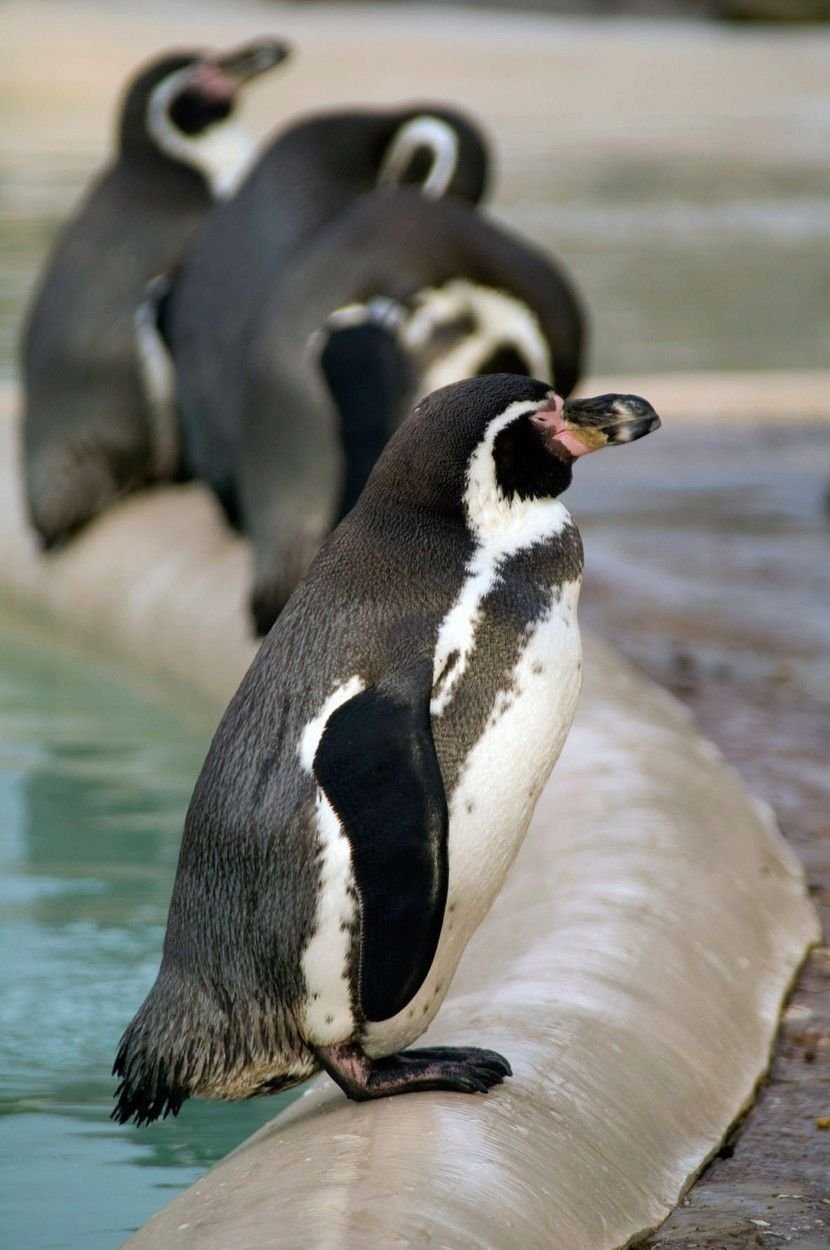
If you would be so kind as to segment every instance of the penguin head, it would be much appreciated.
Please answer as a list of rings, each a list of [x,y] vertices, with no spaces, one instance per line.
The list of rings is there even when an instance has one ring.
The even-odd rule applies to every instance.
[[[386,138],[378,175],[378,186],[416,186],[428,198],[437,199],[447,195],[477,204],[486,193],[490,161],[488,145],[483,133],[473,122],[458,111],[441,106],[425,105],[411,108],[391,119],[395,126]]]
[[[515,523],[528,516],[528,502],[557,498],[570,485],[574,460],[607,445],[633,441],[658,428],[661,420],[648,402],[636,396],[611,394],[588,399],[563,401],[545,382],[513,374],[491,374],[468,379],[434,391],[419,403],[387,446],[369,480],[363,498],[368,505],[387,497],[399,505],[462,519],[469,530],[478,531]]]
[[[171,53],[154,61],[139,71],[127,88],[121,109],[119,132],[119,149],[125,159],[145,158],[152,153],[206,172],[206,161],[200,158],[200,148],[233,113],[242,86],[281,63],[290,54],[287,45],[272,39],[261,39],[226,53],[213,56],[193,51]]]

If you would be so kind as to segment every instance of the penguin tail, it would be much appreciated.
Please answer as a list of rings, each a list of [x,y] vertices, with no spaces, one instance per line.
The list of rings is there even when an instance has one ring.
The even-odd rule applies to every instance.
[[[171,1114],[175,1117],[189,1092],[174,1080],[162,1060],[136,1074],[135,1065],[130,1063],[129,1037],[125,1035],[113,1068],[113,1074],[122,1078],[115,1092],[116,1104],[111,1113],[111,1119],[122,1125],[131,1122],[139,1126],[147,1125],[159,1118],[165,1118]]]
[[[193,1091],[193,1082],[188,1071],[191,1066],[184,1043],[187,1033],[175,1009],[175,996],[161,989],[158,981],[121,1038],[111,1074],[121,1079],[114,1094],[115,1104],[110,1117],[119,1124],[133,1123],[142,1126],[169,1115],[175,1116]]]

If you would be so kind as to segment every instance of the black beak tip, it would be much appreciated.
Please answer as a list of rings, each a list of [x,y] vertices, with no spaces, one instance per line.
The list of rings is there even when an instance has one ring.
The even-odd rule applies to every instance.
[[[272,68],[288,59],[292,53],[292,46],[284,41],[275,39],[270,39],[262,41],[261,50],[261,56],[264,67]]]
[[[621,443],[637,441],[659,428],[661,424],[660,418],[655,412],[650,415],[636,418],[618,426],[614,432],[610,441]]]
[[[292,50],[291,45],[275,38],[267,37],[253,41],[219,59],[219,66],[235,76],[243,83],[271,70],[290,57]]]
[[[622,442],[630,442],[635,441],[659,429],[661,425],[661,419],[649,402],[638,396],[626,396],[619,399],[616,407],[621,416],[625,413],[622,421],[615,428],[613,441]]]

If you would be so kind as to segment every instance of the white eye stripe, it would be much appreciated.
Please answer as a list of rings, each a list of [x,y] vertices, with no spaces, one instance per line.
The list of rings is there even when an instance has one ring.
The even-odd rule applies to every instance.
[[[419,384],[422,395],[477,373],[498,350],[512,350],[526,362],[529,376],[552,382],[553,368],[550,347],[535,312],[526,304],[509,293],[458,278],[450,280],[441,287],[422,289],[411,299],[412,312],[402,331],[405,346],[416,352],[428,348],[444,323],[468,316],[474,325],[472,330],[456,339],[429,364]]]
[[[450,703],[473,650],[483,602],[496,583],[505,560],[522,549],[555,537],[571,523],[570,513],[558,499],[507,499],[496,482],[493,448],[497,435],[515,420],[536,411],[548,402],[548,396],[535,402],[523,400],[512,403],[489,423],[483,437],[470,457],[464,501],[468,522],[476,540],[476,548],[467,566],[465,580],[455,601],[439,627],[434,661],[433,678],[436,688],[431,704],[431,715],[440,716]]]
[[[161,81],[151,93],[146,110],[147,131],[163,153],[203,174],[215,198],[226,198],[235,190],[256,154],[256,144],[243,129],[229,119],[207,127],[203,132],[190,136],[186,135],[173,124],[169,115],[172,104],[192,73],[192,66],[186,66]]]
[[[567,513],[557,500],[509,498],[503,493],[496,478],[493,450],[496,438],[512,422],[536,412],[548,402],[547,396],[537,401],[520,400],[512,403],[489,423],[484,436],[473,452],[468,467],[464,502],[468,523],[481,542],[507,553],[528,545],[558,531],[560,511]]]
[[[438,199],[447,191],[457,166],[459,144],[457,134],[451,125],[441,119],[428,114],[423,114],[402,125],[395,134],[385,158],[378,179],[379,184],[397,184],[416,152],[421,148],[429,149],[432,157],[432,165],[426,178],[420,185],[421,192],[427,198]]]

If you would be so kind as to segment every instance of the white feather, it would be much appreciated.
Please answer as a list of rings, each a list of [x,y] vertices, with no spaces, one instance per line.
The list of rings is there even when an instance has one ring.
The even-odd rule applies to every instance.
[[[159,300],[169,287],[168,279],[160,275],[148,285],[146,297],[137,308],[134,319],[137,357],[143,383],[151,429],[154,476],[160,480],[167,480],[174,474],[180,454],[180,441],[175,391],[175,371],[172,357],[157,327],[157,309]]]
[[[351,943],[350,928],[356,915],[350,843],[334,810],[318,786],[316,804],[317,830],[320,841],[321,867],[315,928],[311,939],[303,954],[302,965],[307,991],[304,1007],[304,1037],[316,1045],[330,1045],[348,1039],[354,1031],[348,963]],[[355,675],[329,695],[317,716],[308,722],[301,736],[298,751],[303,768],[312,774],[314,758],[327,722],[336,709],[363,690],[364,682]]]
[[[464,502],[469,525],[477,541],[459,595],[440,625],[434,660],[435,693],[431,703],[431,715],[440,716],[448,705],[473,649],[482,601],[495,584],[504,560],[516,552],[535,543],[547,540],[562,532],[571,519],[565,506],[557,499],[508,499],[501,491],[496,480],[493,447],[497,434],[519,416],[542,405],[519,401],[511,405],[491,421],[469,464]]]
[[[428,349],[430,341],[441,326],[469,316],[475,324],[475,329],[457,340],[428,366],[420,380],[420,394],[424,395],[440,387],[477,374],[482,365],[499,349],[512,348],[525,362],[529,376],[545,381],[552,381],[553,367],[549,344],[532,309],[513,295],[463,279],[455,279],[438,288],[425,288],[414,297],[414,310],[402,332],[404,346],[417,353]]]
[[[509,690],[496,701],[484,732],[471,750],[451,799],[449,815],[449,890],[444,922],[435,958],[424,984],[406,1008],[388,1021],[370,1024],[364,1032],[363,1047],[372,1057],[396,1052],[415,1041],[428,1027],[443,1001],[463,951],[497,895],[523,841],[536,801],[564,744],[575,711],[581,679],[581,643],[575,615],[580,583],[574,580],[553,594],[548,614],[536,624],[513,671]]]
[[[581,642],[575,614],[581,583],[579,579],[551,588],[549,611],[531,630],[505,689],[497,696],[483,734],[472,747],[449,802],[449,895],[438,949],[425,982],[408,1006],[394,1018],[367,1026],[363,1045],[370,1055],[390,1054],[413,1042],[428,1027],[445,996],[461,954],[495,898],[523,840],[537,797],[562,749],[574,715],[581,681]],[[434,667],[436,686],[431,708],[434,723],[449,705],[473,653],[483,599],[496,582],[505,559],[521,550],[557,536],[570,522],[569,513],[557,499],[506,498],[497,484],[493,454],[494,439],[510,422],[547,401],[513,403],[491,421],[469,464],[464,501],[469,525],[478,540],[464,584],[439,628]],[[455,652],[451,670],[444,671]]]
[[[420,185],[421,193],[428,198],[437,199],[444,195],[449,186],[456,168],[458,157],[458,136],[449,123],[431,115],[424,114],[402,125],[391,142],[378,177],[378,184],[397,184],[416,152],[422,148],[427,148],[432,156],[432,165],[426,178]]]

